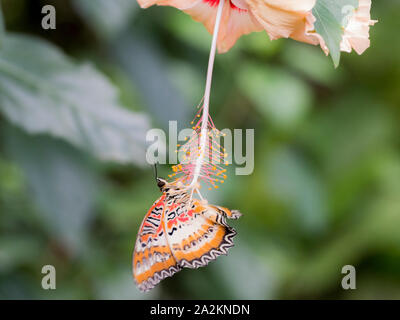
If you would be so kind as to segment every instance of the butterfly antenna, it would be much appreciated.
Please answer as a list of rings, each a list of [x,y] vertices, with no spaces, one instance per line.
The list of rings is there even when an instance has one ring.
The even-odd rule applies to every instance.
[[[154,168],[155,180],[157,181],[158,176],[157,167],[157,163],[154,163]]]

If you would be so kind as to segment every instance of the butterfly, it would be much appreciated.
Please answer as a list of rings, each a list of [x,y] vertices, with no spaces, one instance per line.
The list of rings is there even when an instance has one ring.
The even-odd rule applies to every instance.
[[[227,224],[226,219],[238,219],[242,214],[238,211],[218,206],[210,205],[205,201],[192,198],[190,189],[176,181],[170,183],[163,179],[156,177],[157,185],[162,193],[161,197],[155,201],[144,218],[137,235],[133,256],[133,271],[134,279],[139,289],[144,292],[152,289],[162,280],[171,276],[185,267],[190,268],[198,268],[204,266],[221,255],[226,255],[229,248],[233,246],[233,238],[236,234],[235,230]]]

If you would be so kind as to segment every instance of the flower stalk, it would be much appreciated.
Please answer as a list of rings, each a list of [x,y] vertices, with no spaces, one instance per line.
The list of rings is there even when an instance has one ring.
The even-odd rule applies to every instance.
[[[216,52],[218,36],[221,20],[224,5],[226,0],[220,0],[218,6],[215,24],[213,34],[212,43],[210,52],[208,65],[206,82],[202,112],[201,127],[200,133],[199,150],[199,156],[196,161],[194,171],[193,178],[189,186],[194,189],[197,189],[198,181],[201,171],[208,143],[208,139],[207,138],[208,134],[209,114],[209,107],[211,88],[213,71]]]

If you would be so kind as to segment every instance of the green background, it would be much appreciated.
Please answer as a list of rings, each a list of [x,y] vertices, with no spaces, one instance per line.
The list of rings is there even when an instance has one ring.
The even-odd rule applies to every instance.
[[[79,0],[73,1],[1,0],[7,35],[0,40],[0,266],[0,299],[73,299],[259,299],[300,298],[331,299],[400,298],[400,89],[399,1],[373,1],[372,17],[380,20],[371,30],[371,47],[361,56],[343,53],[338,70],[319,48],[289,40],[270,41],[264,32],[242,37],[229,53],[217,56],[211,101],[211,113],[218,128],[255,128],[255,169],[251,176],[236,176],[231,165],[226,183],[208,196],[209,202],[240,210],[245,215],[233,224],[239,233],[229,255],[197,270],[186,269],[165,280],[149,293],[143,294],[136,289],[131,274],[132,249],[141,220],[159,194],[151,167],[143,162],[144,147],[139,144],[148,125],[167,129],[169,120],[177,120],[181,128],[188,125],[202,96],[211,37],[202,26],[174,8],[158,7],[142,10],[132,0]],[[41,7],[52,3],[57,9],[57,30],[42,30]],[[57,290],[41,289],[41,268],[47,264],[55,265],[57,272]],[[341,268],[349,263],[357,269],[357,290],[343,290]],[[143,125],[143,131],[133,132],[124,119]],[[63,50],[64,54],[54,53],[42,39]],[[161,177],[171,172],[168,165],[158,167]],[[79,124],[81,131],[73,131],[70,120]],[[81,67],[83,62],[90,62],[90,72]]]

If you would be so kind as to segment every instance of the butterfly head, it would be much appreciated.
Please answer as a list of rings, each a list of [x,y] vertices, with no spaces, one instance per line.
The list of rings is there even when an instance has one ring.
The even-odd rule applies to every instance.
[[[161,192],[170,194],[170,195],[178,193],[186,192],[186,190],[182,184],[178,182],[174,181],[175,182],[167,182],[165,179],[157,177],[156,179],[157,185],[159,188]]]
[[[168,182],[165,180],[161,178],[157,177],[156,179],[157,185],[159,188],[161,192],[163,192],[165,187],[168,185]]]

